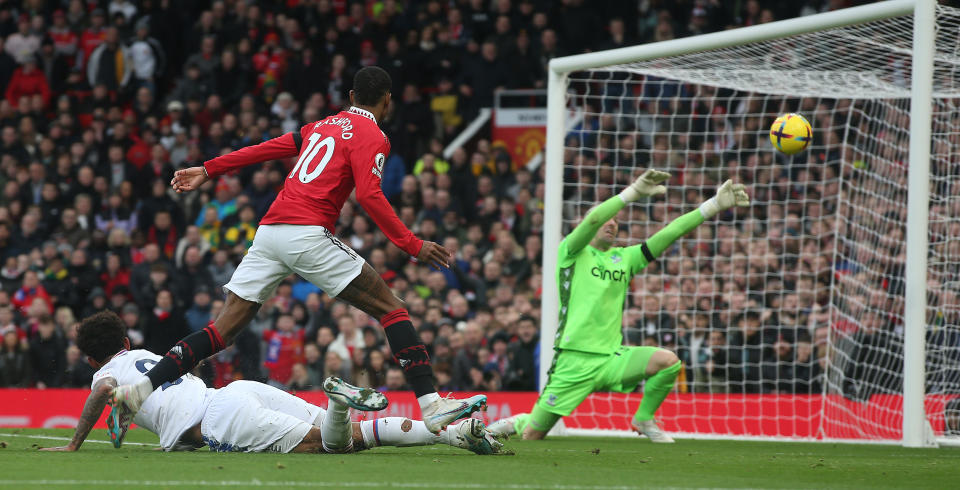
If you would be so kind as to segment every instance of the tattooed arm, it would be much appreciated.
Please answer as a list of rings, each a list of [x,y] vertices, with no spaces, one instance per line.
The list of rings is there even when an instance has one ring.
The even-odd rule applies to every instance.
[[[84,405],[81,415],[78,422],[74,436],[70,443],[66,446],[40,449],[47,451],[74,451],[78,450],[100,417],[106,405],[112,391],[117,385],[116,379],[106,377],[97,382],[94,386]]]

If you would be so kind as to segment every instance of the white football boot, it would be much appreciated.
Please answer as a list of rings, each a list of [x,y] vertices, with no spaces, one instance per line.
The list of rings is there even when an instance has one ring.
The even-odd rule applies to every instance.
[[[330,399],[335,400],[354,409],[362,411],[379,411],[385,409],[388,405],[388,399],[381,393],[373,389],[358,387],[350,384],[337,377],[328,377],[322,384],[323,390]]]
[[[435,434],[439,433],[442,430],[448,425],[461,418],[467,417],[473,413],[486,407],[487,395],[475,395],[466,399],[462,400],[449,397],[439,399],[430,404],[427,408],[422,409],[423,421],[427,429]]]
[[[479,419],[469,418],[448,427],[445,434],[449,445],[462,448],[480,455],[496,454],[502,449],[503,445],[491,431],[489,431]]]
[[[660,428],[655,420],[647,420],[638,423],[635,419],[631,419],[631,425],[632,429],[639,434],[644,435],[650,439],[653,443],[674,443],[675,441]]]

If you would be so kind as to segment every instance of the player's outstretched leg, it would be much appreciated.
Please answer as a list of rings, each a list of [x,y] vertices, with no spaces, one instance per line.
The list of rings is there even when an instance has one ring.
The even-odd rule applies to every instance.
[[[378,411],[387,407],[388,403],[387,399],[383,394],[369,388],[360,388],[347,383],[337,377],[329,377],[323,383],[323,389],[329,399],[328,408],[321,424],[321,433],[324,451],[332,453],[347,453],[353,451],[353,432],[350,420],[350,407],[365,411]]]
[[[672,389],[679,373],[682,368],[682,364],[673,352],[663,349],[658,349],[650,355],[638,349],[631,356],[629,372],[624,375],[624,384],[639,382],[639,377],[646,378],[643,397],[640,405],[631,422],[631,427],[639,434],[646,435],[652,442],[661,443],[671,443],[675,441],[661,429],[654,420],[655,413]]]
[[[446,430],[436,434],[427,429],[424,422],[401,417],[388,417],[379,419],[360,421],[359,426],[364,447],[391,446],[402,447],[444,444],[468,450],[478,454],[496,454],[504,447],[495,434],[489,431],[479,419],[468,418],[449,426]]]
[[[433,373],[426,347],[415,330],[402,301],[396,298],[376,271],[368,264],[364,263],[360,274],[355,278],[338,294],[337,298],[346,301],[370,315],[380,319],[391,349],[405,373],[406,380],[417,396],[426,427],[432,432],[437,433],[452,422],[481,409],[486,403],[486,395],[476,395],[465,400],[447,398],[441,400],[433,385]]]
[[[112,405],[128,410],[131,414],[135,414],[146,399],[155,389],[166,383],[172,382],[193,370],[199,362],[224,349],[226,344],[232,341],[238,332],[251,321],[260,307],[259,303],[242,299],[232,292],[228,292],[226,302],[220,316],[203,329],[187,336],[181,340],[147,373],[145,378],[136,384],[120,386],[114,389],[111,398]]]

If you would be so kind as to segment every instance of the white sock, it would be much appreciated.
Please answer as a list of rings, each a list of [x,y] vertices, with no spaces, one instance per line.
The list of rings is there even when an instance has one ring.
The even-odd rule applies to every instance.
[[[350,419],[350,407],[330,399],[328,404],[328,408],[320,426],[321,430],[322,444],[325,450],[329,452],[344,452],[352,446],[352,429]]]
[[[134,385],[138,393],[141,397],[141,400],[144,401],[151,395],[155,388],[152,385],[152,381],[147,377],[145,376],[141,379]]]
[[[387,417],[371,420],[360,421],[360,426],[364,441],[367,447],[386,446],[396,446],[400,447],[429,445],[441,443],[447,443],[446,430],[439,435],[435,435],[426,428],[423,422],[402,417]]]
[[[427,394],[418,397],[417,399],[422,412],[430,405],[436,401],[440,400],[440,396],[435,392]]]

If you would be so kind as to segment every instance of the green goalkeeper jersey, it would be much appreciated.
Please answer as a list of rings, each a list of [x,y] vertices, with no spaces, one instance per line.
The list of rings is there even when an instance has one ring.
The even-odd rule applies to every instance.
[[[576,228],[559,245],[557,273],[560,302],[559,321],[554,345],[555,349],[570,350],[602,354],[613,354],[622,344],[622,314],[631,278],[642,270],[676,240],[696,227],[704,220],[699,210],[692,211],[678,218],[652,236],[644,243],[627,247],[613,247],[603,252],[589,244],[601,226],[626,205],[618,196],[614,196],[592,210]]]
[[[650,263],[641,250],[642,244],[623,248],[615,247],[602,251],[588,245],[575,254],[571,254],[568,247],[568,240],[564,239],[560,244],[558,260],[558,282],[560,294],[560,313],[555,348],[595,353],[608,354],[615,352],[622,344],[622,314],[631,278]]]

